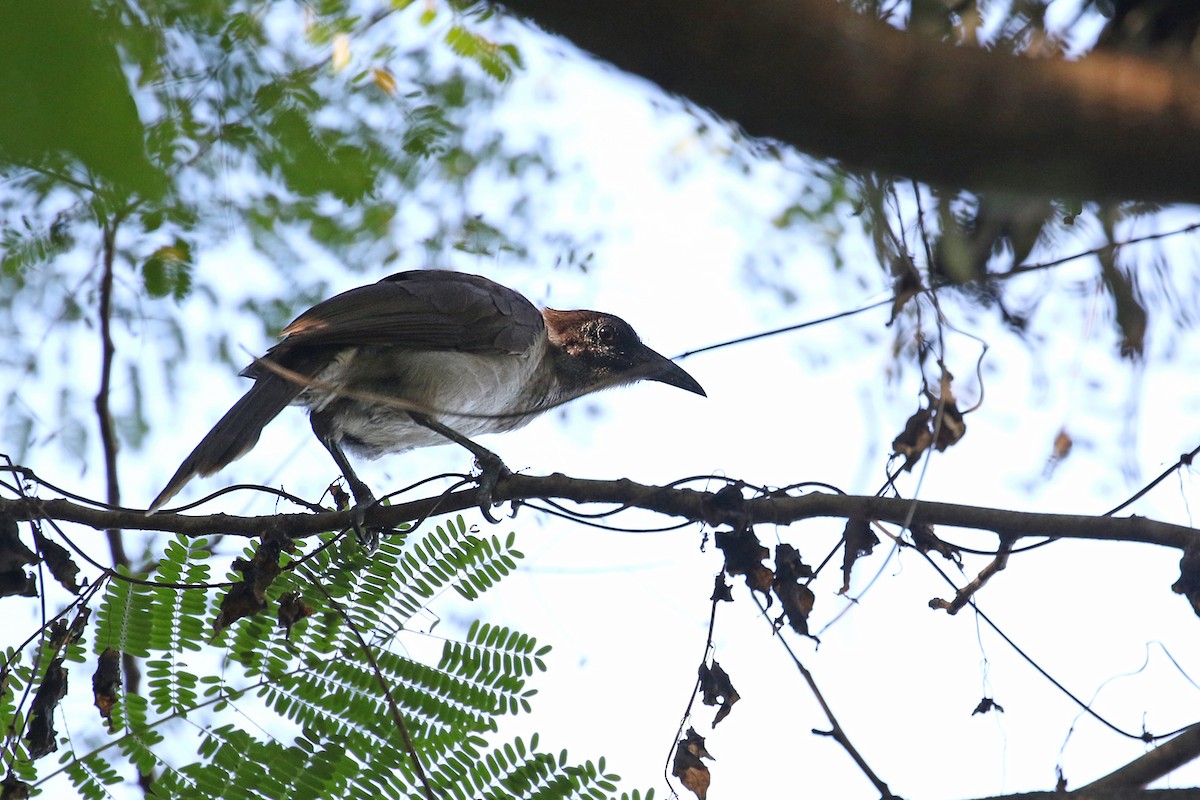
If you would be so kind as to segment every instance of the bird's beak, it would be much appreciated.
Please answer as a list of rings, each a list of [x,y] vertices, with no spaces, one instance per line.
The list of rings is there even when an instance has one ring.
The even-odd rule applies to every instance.
[[[706,397],[706,393],[699,383],[686,371],[669,359],[647,348],[646,359],[648,366],[644,379],[660,382]]]

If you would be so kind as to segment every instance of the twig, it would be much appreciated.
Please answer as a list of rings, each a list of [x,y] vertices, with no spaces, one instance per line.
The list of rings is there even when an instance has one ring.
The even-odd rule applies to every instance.
[[[952,602],[936,598],[929,602],[930,608],[945,610],[951,615],[955,614],[970,602],[973,597],[988,581],[995,574],[1005,569],[1009,556],[1012,552],[1013,540],[1006,537],[1001,537],[1000,545],[992,561],[987,564],[970,583],[958,590]]]
[[[98,315],[101,340],[101,367],[100,384],[94,403],[99,425],[101,441],[104,453],[107,505],[117,508],[120,504],[120,488],[117,467],[117,454],[118,444],[110,407],[111,379],[115,350],[111,330],[112,300],[117,229],[120,223],[120,213],[103,226],[103,269],[101,277]],[[120,528],[110,527],[106,532],[114,566],[129,566],[129,561],[124,549]]]
[[[830,725],[830,731],[813,730],[813,734],[829,736],[841,745],[863,773],[880,793],[883,800],[896,800],[886,783],[873,771],[850,741],[815,682],[812,675],[799,659],[784,636],[775,637],[781,644],[808,685],[810,690],[820,706]],[[774,628],[774,623],[767,614],[767,610],[752,590],[751,595],[767,623]]]
[[[384,675],[370,647],[361,634],[357,625],[347,612],[327,591],[319,581],[310,582],[326,599],[329,604],[345,621],[370,665],[377,681],[385,697],[394,723],[402,739],[406,751],[413,765],[415,773],[423,788],[423,792],[427,800],[436,800],[436,795],[427,777],[398,705],[393,695],[391,686]]]

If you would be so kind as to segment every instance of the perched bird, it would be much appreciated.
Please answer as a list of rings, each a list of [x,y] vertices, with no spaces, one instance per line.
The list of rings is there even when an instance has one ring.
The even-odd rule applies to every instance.
[[[705,391],[685,370],[643,344],[629,324],[615,316],[597,311],[538,309],[521,294],[480,276],[439,269],[401,272],[321,302],[296,318],[282,332],[282,341],[240,373],[256,381],[192,451],[148,508],[156,512],[193,477],[213,474],[254,448],[264,427],[291,403],[308,407],[313,431],[338,464],[360,507],[375,502],[370,489],[356,476],[344,450],[370,458],[454,441],[473,451],[493,483],[504,466],[494,454],[470,440],[471,436],[515,430],[549,409],[588,393],[645,379],[662,382],[703,396]]]

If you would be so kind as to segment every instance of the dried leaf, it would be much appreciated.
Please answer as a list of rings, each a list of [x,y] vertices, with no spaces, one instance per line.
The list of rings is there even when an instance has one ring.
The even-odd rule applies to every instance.
[[[1043,471],[1043,476],[1048,478],[1052,475],[1058,464],[1066,458],[1070,453],[1073,446],[1073,439],[1064,427],[1059,429],[1052,444],[1052,450],[1045,467]]]
[[[732,705],[740,699],[740,695],[732,685],[730,678],[724,669],[714,660],[711,668],[702,663],[699,669],[699,679],[703,704],[711,706],[720,704],[720,708],[715,716],[713,723],[714,727],[730,713]]]
[[[799,581],[813,577],[813,570],[803,563],[798,552],[793,546],[786,544],[779,544],[776,550],[776,570],[773,588],[783,607],[783,614],[794,631],[802,635],[810,636],[807,621],[815,601],[815,596],[809,588]]]
[[[35,759],[42,757],[58,749],[53,720],[55,708],[67,693],[67,672],[62,668],[63,658],[59,657],[52,662],[46,672],[31,705],[31,716],[26,735],[30,756]]]
[[[893,286],[893,300],[891,317],[888,323],[889,327],[894,322],[905,304],[924,289],[919,273],[911,259],[906,257],[898,257],[891,260],[891,270],[894,277]]]
[[[311,616],[314,612],[312,607],[303,602],[299,593],[293,591],[285,594],[279,599],[278,626],[285,629],[285,637],[290,639],[290,633],[293,625],[300,620]]]
[[[737,482],[723,487],[714,494],[711,501],[713,506],[725,511],[735,511],[740,509],[744,503],[744,497],[742,491],[744,484]]]
[[[21,572],[20,568],[37,562],[37,556],[20,540],[18,523],[10,514],[0,514],[0,572]]]
[[[937,432],[936,448],[939,452],[944,451],[958,442],[965,433],[966,427],[964,419],[955,402],[951,400],[940,403],[933,426]]]
[[[843,533],[844,546],[843,569],[844,583],[838,594],[844,594],[849,591],[850,576],[854,564],[858,558],[866,556],[870,554],[879,541],[871,529],[869,520],[861,518],[850,518]]]
[[[715,536],[715,545],[725,554],[725,571],[730,575],[743,575],[749,587],[769,596],[774,576],[773,571],[762,563],[770,554],[769,550],[761,545],[751,531],[743,532],[717,532]]]
[[[32,786],[18,779],[10,772],[0,782],[0,800],[27,800],[32,794]]]
[[[1200,617],[1200,547],[1190,545],[1185,551],[1180,562],[1180,577],[1171,587],[1174,592],[1184,595],[1190,602],[1195,613]]]
[[[1138,296],[1140,293],[1131,276],[1116,263],[1116,257],[1112,249],[1107,249],[1097,254],[1102,268],[1102,278],[1114,304],[1116,322],[1122,334],[1122,341],[1120,351],[1123,357],[1135,360],[1142,356],[1144,349],[1144,343],[1148,322],[1148,315]]]
[[[1004,713],[1003,707],[996,703],[993,698],[983,697],[972,712],[972,716],[980,714],[984,714],[992,712],[1000,713]]]
[[[27,573],[20,569],[0,572],[0,597],[15,595],[29,597],[38,597],[36,579],[31,573]]]
[[[110,720],[110,733],[114,730],[111,723],[111,716],[112,710],[118,698],[118,694],[122,684],[120,664],[120,652],[109,646],[99,657],[96,670],[92,679],[94,699],[94,704],[99,710],[101,717]]]
[[[931,425],[932,413],[929,408],[921,408],[909,418],[903,431],[893,440],[892,445],[893,452],[905,456],[904,470],[910,471],[933,442],[933,433]]]
[[[705,800],[711,779],[710,772],[701,759],[706,758],[714,760],[705,747],[704,739],[697,734],[694,728],[689,728],[685,737],[677,745],[672,767],[672,775],[680,779],[686,789],[694,793],[699,800]]]
[[[777,580],[774,588],[776,595],[780,600],[783,607],[783,611],[791,627],[796,633],[806,636],[811,636],[807,622],[815,601],[815,596],[811,590],[803,584],[782,582]]]
[[[214,633],[218,633],[240,618],[252,616],[263,610],[267,606],[266,595],[268,589],[280,572],[279,560],[286,543],[290,550],[291,542],[279,534],[266,534],[251,560],[236,559],[231,568],[244,574],[242,580],[232,586],[221,601],[219,614],[214,622]]]
[[[50,570],[51,574],[64,588],[73,593],[79,593],[81,589],[76,580],[79,568],[72,559],[69,552],[65,547],[42,536],[35,531],[35,541],[44,562]]]
[[[724,573],[719,573],[715,576],[713,593],[710,598],[711,601],[733,602],[732,591],[732,587],[728,582],[724,580]]]
[[[377,68],[371,70],[373,81],[379,89],[390,96],[395,96],[397,91],[397,82],[392,72],[384,68]]]
[[[933,526],[923,523],[913,523],[909,529],[913,542],[914,547],[921,553],[937,552],[948,560],[953,562],[961,569],[963,563],[961,551],[957,548],[945,542],[935,535]]]

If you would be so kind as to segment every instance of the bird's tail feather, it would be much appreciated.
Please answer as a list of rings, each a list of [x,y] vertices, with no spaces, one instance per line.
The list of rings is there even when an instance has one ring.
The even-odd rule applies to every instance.
[[[148,507],[147,515],[156,512],[175,495],[195,476],[211,475],[247,453],[255,446],[263,428],[294,400],[304,388],[298,384],[276,375],[263,375],[255,384],[217,423],[182,463],[165,487]]]

